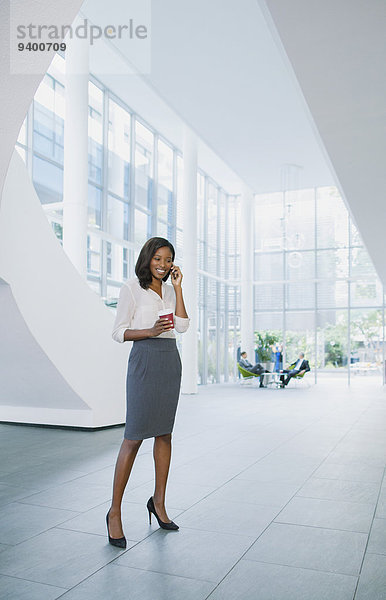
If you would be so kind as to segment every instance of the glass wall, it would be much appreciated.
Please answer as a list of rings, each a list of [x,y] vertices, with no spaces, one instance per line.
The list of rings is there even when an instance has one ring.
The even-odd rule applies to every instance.
[[[240,197],[228,195],[203,173],[199,173],[197,181],[198,197],[198,258],[199,270],[198,274],[199,306],[199,383],[225,382],[237,377],[236,368],[237,347],[240,343],[240,270],[239,213]]]
[[[383,313],[384,309],[382,286],[360,237],[336,188],[319,188],[255,196],[255,217],[254,296],[256,345],[262,358],[265,350],[265,358],[272,357],[272,348],[277,345],[283,347],[284,361],[287,365],[296,360],[299,351],[304,351],[317,380],[318,375],[342,375],[352,381],[360,375],[383,377],[384,351]]]
[[[156,235],[168,238],[176,247],[176,262],[183,267],[183,160],[180,151],[96,79],[90,76],[89,87],[88,126],[88,206],[87,277],[89,285],[113,309],[123,281],[134,276],[134,265],[140,249],[148,238]],[[199,270],[198,274],[199,306],[199,383],[226,381],[235,376],[236,350],[239,340],[239,279],[238,198],[227,194],[208,174],[200,171],[198,175],[198,188]],[[65,102],[64,59],[57,54],[40,86],[19,135],[17,149],[26,163],[48,219],[61,243],[63,236],[63,171]],[[179,347],[183,337],[178,336]]]
[[[157,235],[169,239],[173,244],[175,243],[174,210],[174,153],[172,148],[158,138],[158,150],[157,159],[158,175],[157,198]]]
[[[45,75],[36,93],[33,105],[32,120],[32,142],[34,150],[32,162],[33,166],[33,181],[42,204],[62,202],[63,192],[63,156],[64,134],[64,113],[65,109],[64,96],[63,74],[64,68],[62,59],[57,56],[53,63],[51,73]]]
[[[317,374],[342,375],[352,380],[360,375],[380,374],[384,353],[384,300],[382,287],[356,229],[335,187],[256,195],[254,210],[254,306],[257,358],[269,362],[275,351],[282,350],[284,364],[295,360],[300,349],[305,351],[317,378]],[[183,267],[183,160],[180,151],[92,76],[89,83],[88,208],[87,268],[89,285],[112,307],[123,281],[132,276],[139,249],[150,236],[159,235],[169,238],[176,247],[178,263]],[[206,172],[198,171],[197,178],[198,259],[199,383],[219,382],[237,378],[236,365],[237,349],[240,343],[240,198],[226,193]],[[64,59],[57,54],[38,90],[19,135],[16,147],[26,164],[46,214],[60,242],[62,237],[64,125],[65,111]]]

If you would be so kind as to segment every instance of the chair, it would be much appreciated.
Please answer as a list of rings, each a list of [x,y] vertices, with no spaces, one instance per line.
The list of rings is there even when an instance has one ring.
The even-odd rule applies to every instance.
[[[241,375],[240,385],[253,385],[253,379],[257,377],[259,377],[260,376],[256,374],[249,371],[244,368],[238,363],[236,364]]]
[[[306,371],[306,372],[295,375],[290,379],[292,380],[297,380],[297,382],[295,381],[295,384],[298,382],[301,383],[305,375],[308,371]],[[289,366],[289,370],[294,369],[296,362],[295,362]],[[310,387],[310,385],[307,381],[306,383],[306,387]]]

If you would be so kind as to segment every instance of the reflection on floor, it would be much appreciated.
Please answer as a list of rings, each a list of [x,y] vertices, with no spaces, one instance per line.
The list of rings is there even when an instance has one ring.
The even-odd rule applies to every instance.
[[[386,481],[384,475],[386,456],[386,394],[378,384],[358,381],[351,390],[339,382],[325,379],[317,386],[272,390],[229,384],[201,387],[197,396],[182,396],[176,421],[172,467],[168,491],[169,516],[181,526],[179,532],[165,532],[147,521],[146,502],[153,489],[152,440],[143,442],[124,500],[124,528],[129,547],[123,552],[107,544],[104,516],[109,505],[113,467],[123,432],[122,428],[96,432],[85,432],[5,425],[0,425],[0,503],[0,597],[10,599],[49,600],[63,597],[67,600],[104,600],[115,597],[137,600],[321,600],[385,600],[386,594]]]

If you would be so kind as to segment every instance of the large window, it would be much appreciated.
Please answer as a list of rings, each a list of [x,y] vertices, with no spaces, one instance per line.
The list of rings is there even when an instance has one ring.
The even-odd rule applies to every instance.
[[[174,241],[174,201],[173,191],[174,187],[174,154],[173,149],[161,140],[158,140],[158,162],[157,179],[158,183],[157,190],[157,235],[167,238],[173,243]]]
[[[141,246],[151,234],[152,228],[153,200],[154,178],[154,133],[140,122],[136,120],[135,129],[135,224],[134,228],[135,242],[137,246]]]
[[[89,106],[88,127],[89,143],[88,145],[89,179],[97,184],[103,184],[103,132],[104,108],[103,103],[104,97],[101,89],[91,82],[89,82]]]
[[[123,281],[133,276],[135,262],[141,247],[150,236],[160,235],[172,241],[176,249],[176,262],[183,267],[183,159],[180,152],[95,78],[91,76],[88,88],[88,200],[87,273],[89,286],[113,306]],[[199,383],[226,381],[236,376],[235,370],[237,347],[239,343],[240,299],[239,198],[228,194],[206,173],[200,171],[197,175],[198,249],[199,332]],[[27,164],[47,216],[60,242],[63,237],[63,173],[65,98],[64,58],[56,56],[40,86],[18,138],[17,149]]]
[[[197,181],[198,254],[199,273],[198,277],[199,303],[199,383],[223,382],[237,377],[236,366],[237,348],[240,342],[240,270],[239,214],[240,202],[238,197],[228,195],[205,174],[200,171]]]
[[[57,55],[52,64],[52,72],[45,75],[36,93],[30,116],[32,120],[32,144],[34,151],[32,166],[33,181],[41,201],[44,204],[51,204],[63,201],[63,157],[65,104],[63,78],[63,60]],[[24,126],[23,135],[23,143],[27,146],[27,130]]]
[[[128,200],[129,198],[130,158],[130,141],[131,119],[130,113],[110,98],[109,103],[108,145],[108,177],[109,191],[116,196]]]
[[[183,160],[181,156],[177,153],[176,160],[176,251],[179,257],[183,260],[183,221],[184,217],[183,212],[183,177],[184,173],[183,168]]]
[[[382,376],[384,345],[382,322],[383,316],[383,291],[368,254],[336,188],[321,188],[255,196],[255,246],[254,269],[255,279],[254,292],[256,345],[262,357],[265,343],[266,359],[270,353],[269,344],[282,345],[287,365],[295,360],[300,350],[305,352],[317,379],[318,374],[329,376],[343,375],[351,380],[359,374]]]

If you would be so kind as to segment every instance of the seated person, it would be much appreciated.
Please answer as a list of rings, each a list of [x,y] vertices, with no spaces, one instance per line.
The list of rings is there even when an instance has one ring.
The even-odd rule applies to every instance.
[[[256,365],[252,365],[247,359],[247,353],[244,351],[242,351],[240,357],[239,363],[241,367],[242,367],[248,371],[255,374],[260,375],[260,387],[265,387],[263,384],[263,378],[261,377],[262,373],[267,373],[271,372],[267,370],[259,363],[254,364]]]
[[[279,376],[282,382],[282,387],[285,387],[289,382],[292,377],[299,374],[303,374],[310,371],[309,362],[303,358],[305,353],[301,352],[297,361],[292,365],[293,369],[286,369],[282,372],[287,374],[287,376],[283,375]]]

